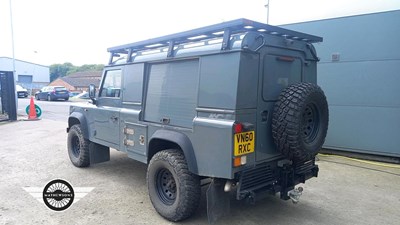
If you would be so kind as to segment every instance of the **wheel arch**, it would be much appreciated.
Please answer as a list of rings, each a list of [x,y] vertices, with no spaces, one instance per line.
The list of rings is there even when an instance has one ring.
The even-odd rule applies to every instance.
[[[82,113],[77,112],[73,112],[69,117],[68,120],[68,124],[67,133],[71,127],[76,124],[80,124],[81,126],[81,130],[84,137],[84,138],[89,139],[89,134],[86,119]]]
[[[184,154],[189,171],[195,174],[199,173],[198,172],[197,163],[194,151],[192,144],[190,140],[186,135],[179,132],[167,130],[159,130],[154,133],[150,139],[148,148],[147,153],[147,161],[148,163],[155,154],[160,151],[168,149],[178,149],[182,150],[183,154]]]

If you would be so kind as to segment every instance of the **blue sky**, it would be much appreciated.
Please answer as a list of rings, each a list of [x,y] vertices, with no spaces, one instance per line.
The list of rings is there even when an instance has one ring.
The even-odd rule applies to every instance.
[[[106,63],[108,59],[106,48],[110,47],[200,27],[239,18],[246,18],[266,23],[267,13],[265,6],[268,0],[249,0],[245,1],[219,0],[204,0],[200,1],[184,0],[148,0],[144,1],[122,0],[102,1],[86,0],[11,0],[12,4],[15,50],[15,58],[45,65],[56,63],[71,62],[76,65],[95,63]],[[360,0],[270,0],[270,9],[269,24],[276,25],[330,18],[400,9],[400,0],[376,0],[372,1]],[[0,56],[12,57],[9,5],[9,0],[0,0]]]

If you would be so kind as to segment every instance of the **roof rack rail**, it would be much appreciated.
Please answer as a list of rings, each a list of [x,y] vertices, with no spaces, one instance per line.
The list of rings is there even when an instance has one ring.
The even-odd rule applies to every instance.
[[[164,48],[168,48],[167,57],[172,57],[174,53],[174,47],[180,44],[197,42],[208,39],[218,38],[222,38],[221,50],[229,50],[231,35],[252,31],[256,31],[273,35],[282,36],[289,39],[304,41],[310,43],[322,42],[323,38],[307,34],[269,25],[242,18],[243,19],[238,19],[187,31],[173,34],[151,39],[113,47],[107,49],[111,54],[109,65],[112,64],[113,57],[122,54],[128,54],[127,62],[131,62],[132,53],[142,51]]]

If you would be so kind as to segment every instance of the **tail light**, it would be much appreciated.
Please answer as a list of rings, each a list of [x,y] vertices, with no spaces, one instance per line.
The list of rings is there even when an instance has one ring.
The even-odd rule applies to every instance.
[[[235,133],[239,133],[243,132],[243,124],[241,123],[235,123],[234,126],[234,131]]]

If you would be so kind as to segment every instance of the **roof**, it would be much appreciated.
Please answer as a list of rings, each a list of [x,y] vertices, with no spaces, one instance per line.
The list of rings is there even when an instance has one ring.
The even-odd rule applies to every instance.
[[[91,77],[101,77],[102,75],[102,71],[85,71],[83,72],[78,72],[67,75],[66,77],[74,78]]]
[[[279,26],[286,27],[291,25],[304,24],[318,22],[326,21],[339,20],[349,18],[362,17],[374,15],[385,14],[399,13],[400,11],[400,10],[396,9],[398,10],[393,10],[377,12],[369,13],[365,13],[353,15],[336,17],[330,18],[322,19],[307,21],[298,22],[294,23],[284,24],[279,25]]]
[[[102,71],[88,71],[84,72],[80,72],[74,73],[64,77],[60,77],[59,79],[60,79],[74,87],[86,87],[90,85],[88,84],[93,84],[97,85],[100,83],[101,79]]]
[[[98,85],[99,84],[101,79],[99,78],[78,78],[64,77],[59,78],[72,86],[77,87],[85,87],[91,85],[89,84],[93,84]]]
[[[15,61],[17,61],[30,64],[38,66],[40,66],[44,67],[49,68],[49,66],[39,64],[26,61],[17,59],[15,59]],[[13,58],[7,57],[6,57],[1,56],[0,59],[11,60],[13,60]]]

